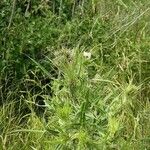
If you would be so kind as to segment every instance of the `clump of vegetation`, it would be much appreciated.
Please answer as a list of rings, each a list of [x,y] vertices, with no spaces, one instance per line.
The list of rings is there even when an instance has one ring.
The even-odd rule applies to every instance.
[[[115,149],[117,150],[150,149],[150,88],[149,84],[150,80],[149,74],[150,70],[150,35],[150,21],[149,23],[150,3],[146,0],[139,0],[138,2],[121,0],[116,1],[100,0],[94,0],[90,1],[82,0],[49,0],[45,1],[41,0],[15,0],[11,1],[1,0],[0,5],[0,88],[0,149],[7,150],[15,149],[17,150],[21,149],[26,150],[31,149],[35,150],[46,149],[58,149],[97,150],[102,149],[107,150]]]

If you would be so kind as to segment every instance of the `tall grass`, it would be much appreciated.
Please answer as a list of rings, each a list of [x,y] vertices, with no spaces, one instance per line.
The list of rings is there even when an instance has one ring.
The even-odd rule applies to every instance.
[[[0,118],[0,149],[7,150],[21,149],[25,150],[56,149],[74,149],[80,150],[84,149],[99,150],[123,149],[131,150],[135,149],[142,150],[146,150],[150,149],[150,90],[149,84],[150,80],[149,76],[150,68],[150,54],[149,50],[150,46],[150,27],[149,18],[150,9],[149,1],[145,0],[136,2],[119,0],[117,1],[99,0],[93,0],[89,1],[83,0],[77,2],[69,0],[63,1],[25,1],[16,1],[13,14],[11,8],[13,9],[13,3],[9,1],[4,1],[0,2],[0,7],[2,11],[0,14],[1,31],[0,38],[1,42],[0,49],[0,97],[1,101]],[[86,58],[85,54],[89,55]]]

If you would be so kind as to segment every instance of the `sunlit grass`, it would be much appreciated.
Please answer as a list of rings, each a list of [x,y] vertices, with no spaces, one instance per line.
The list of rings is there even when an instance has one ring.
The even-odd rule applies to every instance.
[[[33,3],[35,7],[27,16],[20,14],[18,8],[7,33],[3,34],[5,30],[5,24],[2,25],[2,45],[0,65],[1,70],[0,79],[0,97],[2,105],[0,111],[0,149],[7,150],[29,150],[68,149],[87,150],[107,150],[111,149],[122,150],[148,150],[150,146],[150,103],[149,99],[150,95],[150,88],[149,84],[150,80],[149,74],[150,70],[149,63],[150,54],[149,50],[150,44],[149,2],[143,1],[134,2],[121,0],[115,1],[93,0],[89,2],[82,0],[77,4],[72,1],[57,1],[52,3],[53,9],[49,10],[49,4],[45,2]],[[1,15],[7,16],[9,2]]]

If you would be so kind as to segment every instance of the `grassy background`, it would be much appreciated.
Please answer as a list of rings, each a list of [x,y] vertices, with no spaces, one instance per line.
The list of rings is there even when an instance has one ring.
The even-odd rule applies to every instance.
[[[150,4],[148,0],[131,1],[129,0],[81,0],[77,1],[69,0],[50,0],[46,1],[36,0],[11,1],[1,0],[0,5],[0,98],[0,149],[7,150],[21,150],[73,149],[82,150],[86,149],[93,150],[103,149],[128,150],[138,149],[139,150],[146,150],[150,149],[150,82],[150,11]],[[83,56],[85,52],[91,53],[91,58],[89,59]]]

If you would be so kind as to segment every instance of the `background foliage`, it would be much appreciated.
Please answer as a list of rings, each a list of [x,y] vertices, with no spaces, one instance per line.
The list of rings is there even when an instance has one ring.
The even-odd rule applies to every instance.
[[[38,149],[96,149],[149,149],[150,137],[150,104],[149,100],[150,94],[150,80],[149,76],[150,68],[150,14],[150,3],[146,0],[132,1],[126,0],[75,0],[1,0],[0,3],[0,103],[0,149]],[[84,58],[84,51],[92,55],[90,59]]]

